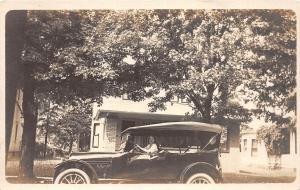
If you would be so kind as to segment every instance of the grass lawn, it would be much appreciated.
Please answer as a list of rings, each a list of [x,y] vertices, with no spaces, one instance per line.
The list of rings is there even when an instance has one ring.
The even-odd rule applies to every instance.
[[[54,172],[54,168],[56,164],[60,163],[62,161],[59,159],[54,159],[52,160],[35,160],[34,163],[34,173],[36,176],[43,177],[53,177]],[[18,171],[19,161],[13,160],[15,161],[8,161],[6,167],[6,176],[18,176]]]
[[[223,175],[223,179],[224,183],[292,183],[296,178],[296,176],[272,176],[254,175],[249,174],[233,173],[224,173]]]

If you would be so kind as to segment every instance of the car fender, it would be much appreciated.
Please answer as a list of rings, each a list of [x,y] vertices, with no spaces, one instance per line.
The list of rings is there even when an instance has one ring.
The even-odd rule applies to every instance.
[[[60,173],[62,168],[67,169],[72,168],[76,168],[80,169],[84,168],[89,171],[86,171],[91,178],[91,179],[95,179],[97,178],[97,174],[94,168],[88,163],[82,160],[78,160],[72,159],[71,160],[67,160],[55,166],[55,170],[54,174],[53,179],[55,179],[59,173]]]
[[[180,174],[179,179],[180,182],[183,183],[184,183],[187,177],[192,174],[198,172],[203,172],[212,175],[213,179],[214,177],[216,181],[217,179],[217,183],[223,182],[222,181],[222,176],[220,172],[212,165],[208,163],[204,162],[195,162],[197,163],[193,163],[184,168]]]

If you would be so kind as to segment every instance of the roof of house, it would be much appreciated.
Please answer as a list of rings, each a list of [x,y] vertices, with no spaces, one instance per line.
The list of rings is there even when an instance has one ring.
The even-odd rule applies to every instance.
[[[203,131],[210,132],[221,133],[222,129],[222,128],[220,125],[204,123],[187,121],[188,122],[168,122],[155,124],[140,126],[130,127],[123,131],[123,133],[130,132],[132,132],[144,130],[150,130],[154,131],[165,130],[184,131]]]

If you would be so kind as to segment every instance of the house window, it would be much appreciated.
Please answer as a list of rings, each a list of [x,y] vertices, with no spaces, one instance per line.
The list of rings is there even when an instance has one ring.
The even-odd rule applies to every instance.
[[[178,103],[179,102],[179,98],[176,96],[174,96],[169,100],[173,103]]]
[[[246,152],[247,152],[247,139],[244,139],[243,142],[243,151]]]
[[[221,152],[225,153],[229,153],[229,138],[228,138],[229,136],[227,127],[223,127],[223,130],[221,136],[221,141],[220,139],[221,147],[220,145],[221,149]]]
[[[130,98],[128,94],[123,94],[122,96],[122,100],[130,100]]]
[[[256,139],[252,139],[251,153],[251,156],[257,156],[257,140]]]
[[[78,145],[78,150],[81,152],[85,152],[89,150],[90,144],[90,135],[92,135],[88,132],[84,132],[79,134]]]
[[[94,124],[93,129],[93,146],[92,144],[93,148],[98,148],[99,146],[99,133],[97,132],[97,128],[99,128],[100,124],[96,123],[98,124]]]
[[[180,100],[182,104],[186,104],[190,103],[189,99],[185,97],[181,98]]]

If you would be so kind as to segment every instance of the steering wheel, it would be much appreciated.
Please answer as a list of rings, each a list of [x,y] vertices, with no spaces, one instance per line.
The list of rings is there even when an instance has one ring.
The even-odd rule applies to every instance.
[[[141,153],[141,154],[145,152],[143,151],[139,148],[139,145],[135,144],[133,149],[132,150],[133,153]]]
[[[192,146],[190,146],[182,153],[184,154],[189,151]]]

